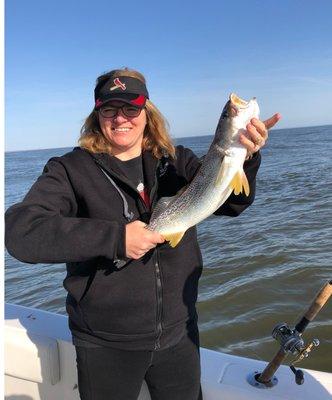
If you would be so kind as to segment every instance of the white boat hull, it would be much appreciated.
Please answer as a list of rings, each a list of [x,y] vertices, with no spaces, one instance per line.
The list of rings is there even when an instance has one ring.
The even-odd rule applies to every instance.
[[[68,326],[67,317],[31,308],[5,304],[5,330],[4,334],[5,356],[5,400],[79,400],[77,381],[75,353],[75,349],[71,342],[71,336]],[[261,372],[266,367],[266,362],[226,354],[201,348],[202,377],[202,388],[204,400],[258,400],[262,399],[271,400],[317,400],[332,400],[332,373],[309,370],[303,370],[305,374],[305,383],[299,387],[294,381],[294,376],[288,366],[281,366],[276,375],[278,382],[273,388],[267,389],[257,388],[249,384],[247,378],[256,372]],[[144,381],[140,395],[138,400],[150,400],[150,396]]]

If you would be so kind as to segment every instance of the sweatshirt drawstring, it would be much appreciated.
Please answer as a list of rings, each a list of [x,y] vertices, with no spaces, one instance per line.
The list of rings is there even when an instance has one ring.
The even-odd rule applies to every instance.
[[[106,177],[111,183],[117,191],[122,199],[123,203],[124,215],[128,222],[131,222],[134,217],[134,213],[129,211],[128,203],[124,195],[113,179],[100,167],[99,167]]]

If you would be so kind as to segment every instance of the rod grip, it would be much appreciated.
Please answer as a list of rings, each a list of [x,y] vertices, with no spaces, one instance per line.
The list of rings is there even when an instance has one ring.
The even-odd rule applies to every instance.
[[[295,328],[299,333],[303,333],[308,324],[313,320],[321,309],[329,299],[332,294],[332,280],[324,285],[318,293],[302,318],[297,324]]]

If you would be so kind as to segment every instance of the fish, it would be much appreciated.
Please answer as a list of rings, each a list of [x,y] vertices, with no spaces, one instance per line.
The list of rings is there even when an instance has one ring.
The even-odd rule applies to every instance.
[[[240,135],[246,131],[246,126],[252,118],[259,118],[259,107],[255,97],[246,102],[235,94],[231,93],[227,102],[224,107],[217,125],[214,138],[207,152],[198,171],[191,182],[174,196],[161,198],[154,209],[147,229],[160,233],[169,243],[171,247],[175,247],[181,240],[186,231],[212,214],[224,203],[233,192],[237,195],[244,192],[248,197],[250,193],[249,183],[243,169],[243,164],[246,158],[247,150],[239,141]]]

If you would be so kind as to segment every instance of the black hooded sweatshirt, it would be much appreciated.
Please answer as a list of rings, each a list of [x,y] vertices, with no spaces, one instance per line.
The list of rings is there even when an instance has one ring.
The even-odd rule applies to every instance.
[[[66,306],[69,317],[69,326],[75,339],[127,350],[152,350],[166,348],[177,343],[186,332],[196,328],[197,316],[195,305],[197,298],[198,282],[202,269],[202,256],[198,245],[196,227],[190,228],[176,247],[172,248],[166,242],[151,250],[139,260],[127,260],[125,254],[125,225],[133,220],[149,221],[151,213],[134,186],[123,174],[114,158],[104,153],[93,154],[78,147],[63,156],[50,159],[39,177],[23,200],[6,211],[6,246],[10,254],[19,260],[29,263],[66,263],[68,272],[63,284],[68,292]],[[177,145],[175,160],[165,156],[158,160],[147,150],[142,155],[145,185],[153,208],[159,198],[173,196],[184,186],[192,180],[200,165],[200,161],[191,150]],[[257,152],[252,159],[245,162],[244,167],[250,186],[250,196],[232,194],[224,205],[216,211],[216,215],[237,216],[253,202],[255,194],[255,178],[260,162],[260,156]]]

